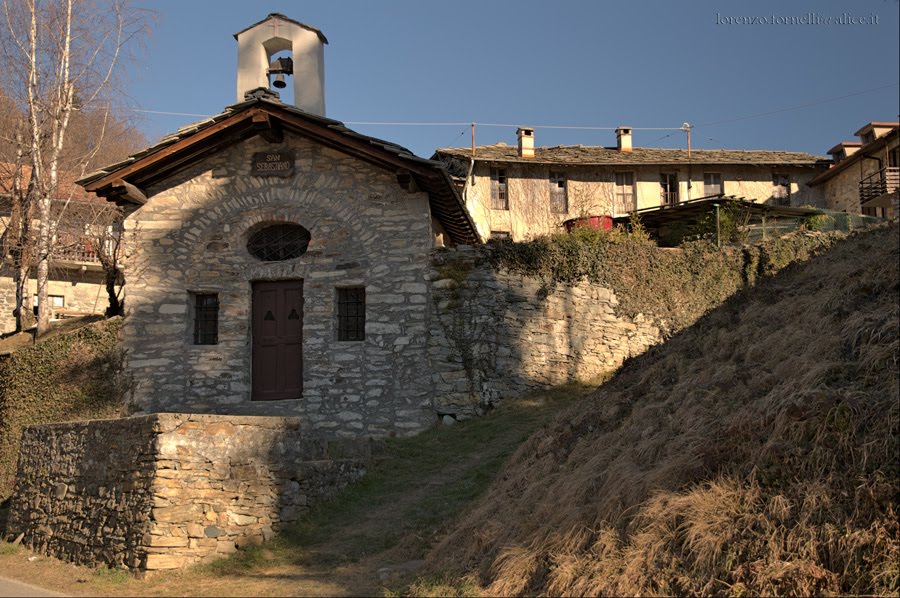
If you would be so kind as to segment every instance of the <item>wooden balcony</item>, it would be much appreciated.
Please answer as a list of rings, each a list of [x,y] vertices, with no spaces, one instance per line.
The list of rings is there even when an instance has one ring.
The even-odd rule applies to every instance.
[[[862,179],[859,183],[859,193],[860,205],[864,207],[872,206],[871,202],[891,193],[896,193],[900,184],[900,167],[886,167]]]
[[[74,239],[67,239],[54,248],[52,255],[55,260],[93,264],[99,264],[100,262],[97,252],[96,241],[92,238],[84,236]]]

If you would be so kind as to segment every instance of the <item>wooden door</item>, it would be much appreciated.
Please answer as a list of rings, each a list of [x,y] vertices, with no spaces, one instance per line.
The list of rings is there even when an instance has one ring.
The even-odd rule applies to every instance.
[[[252,400],[266,400],[299,399],[302,395],[303,370],[302,349],[303,314],[303,280],[289,280],[285,281],[264,281],[254,282],[252,288]]]

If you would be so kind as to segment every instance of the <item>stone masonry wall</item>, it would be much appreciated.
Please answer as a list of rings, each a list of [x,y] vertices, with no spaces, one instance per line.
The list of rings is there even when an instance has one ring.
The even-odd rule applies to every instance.
[[[587,283],[560,287],[548,293],[544,292],[538,280],[494,270],[489,264],[478,264],[478,252],[470,248],[436,251],[433,288],[435,316],[431,321],[429,349],[437,408],[440,415],[460,418],[478,414],[495,402],[531,391],[571,382],[593,382],[619,367],[628,357],[639,354],[662,340],[662,334],[651,318],[640,315],[632,319],[616,313],[618,302],[612,290]]]
[[[25,532],[25,543],[38,552],[82,564],[106,563],[118,566],[139,567],[146,556],[142,538],[149,530],[153,496],[152,485],[155,468],[155,421],[152,417],[30,426],[24,430],[20,447],[16,483],[7,529],[13,536]]]
[[[402,190],[394,174],[289,133],[283,143],[272,145],[257,136],[222,150],[148,191],[149,201],[126,219],[128,255],[124,267],[127,312],[123,332],[129,368],[136,382],[135,403],[144,410],[300,417],[306,426],[337,436],[412,434],[435,423],[427,366],[428,293],[425,281],[433,239],[427,193]],[[251,287],[253,280],[304,280],[302,400],[251,401]],[[310,231],[312,239],[306,255],[282,262],[261,262],[246,250],[248,236],[263,226],[281,222],[298,223]],[[337,287],[364,286],[366,290],[366,340],[338,342],[336,333]],[[220,305],[218,345],[193,345],[191,293],[218,293]],[[295,152],[295,175],[288,177],[250,177],[251,156],[272,149]]]
[[[368,441],[330,441],[305,437],[296,418],[169,414],[158,414],[125,419],[58,424],[28,428],[24,435],[8,530],[13,536],[24,532],[24,543],[43,553],[82,564],[105,564],[147,570],[172,569],[223,556],[245,545],[258,544],[297,519],[307,507],[327,499],[364,474],[369,452]]]

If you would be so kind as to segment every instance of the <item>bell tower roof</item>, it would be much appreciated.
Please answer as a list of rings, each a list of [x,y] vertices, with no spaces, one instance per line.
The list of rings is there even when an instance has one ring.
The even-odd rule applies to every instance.
[[[258,22],[251,25],[234,34],[236,41],[241,34],[270,20],[274,19],[278,19],[301,27],[315,33],[324,44],[328,44],[328,41],[322,31],[316,28],[290,18],[280,13],[270,13],[267,17]]]

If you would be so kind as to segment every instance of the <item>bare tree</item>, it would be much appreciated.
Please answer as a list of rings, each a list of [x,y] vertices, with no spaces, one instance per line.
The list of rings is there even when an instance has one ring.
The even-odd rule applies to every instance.
[[[44,334],[49,326],[50,308],[47,300],[50,260],[57,222],[53,217],[53,199],[61,199],[60,173],[83,174],[98,152],[109,123],[112,83],[125,46],[148,30],[148,13],[130,7],[125,0],[3,0],[3,22],[0,34],[4,72],[12,75],[4,84],[22,112],[15,140],[16,155],[29,169],[29,182],[26,190],[18,189],[20,208],[26,216],[23,223],[33,217],[37,224],[32,259],[36,273],[38,297],[37,336]],[[95,145],[71,151],[69,137],[73,116],[80,113],[100,114],[100,138]],[[20,236],[20,241],[29,243],[32,238]],[[70,184],[69,198],[75,190]]]

